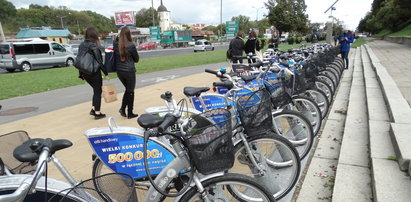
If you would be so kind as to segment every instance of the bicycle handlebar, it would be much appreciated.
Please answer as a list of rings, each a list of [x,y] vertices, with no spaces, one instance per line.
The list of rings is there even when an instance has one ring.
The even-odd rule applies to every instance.
[[[234,83],[232,81],[226,80],[227,81],[219,82],[213,82],[213,86],[220,86],[228,88],[228,90],[232,89],[234,87]]]
[[[177,120],[177,117],[174,115],[170,113],[167,113],[164,118],[163,122],[158,126],[158,132],[162,133],[169,127],[175,124]]]

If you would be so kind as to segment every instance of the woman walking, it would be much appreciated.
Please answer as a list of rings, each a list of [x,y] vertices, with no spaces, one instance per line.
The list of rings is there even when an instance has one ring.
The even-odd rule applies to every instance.
[[[120,32],[119,37],[113,42],[114,50],[116,57],[116,71],[119,79],[125,87],[125,92],[122,99],[122,104],[119,111],[120,115],[129,119],[137,117],[139,115],[133,113],[134,97],[134,91],[136,83],[136,72],[135,65],[139,60],[139,56],[135,45],[132,41],[129,27],[123,27]],[[126,112],[126,107],[127,109],[127,115]]]
[[[101,105],[102,83],[102,77],[101,70],[107,79],[109,79],[108,74],[103,67],[103,63],[102,54],[99,48],[100,42],[98,36],[99,34],[97,29],[93,27],[89,27],[86,31],[85,36],[85,41],[80,44],[79,49],[79,54],[86,53],[84,52],[90,51],[95,59],[99,65],[100,70],[93,73],[91,75],[85,74],[79,71],[79,78],[86,81],[93,89],[92,108],[89,114],[93,116],[97,120],[106,117],[106,115],[100,112]]]
[[[256,32],[253,30],[249,33],[249,37],[246,43],[245,44],[245,51],[247,55],[252,54],[254,55],[257,52],[255,51],[260,51],[260,47],[259,40],[257,38]],[[250,60],[249,58],[248,62],[250,63],[254,63],[257,61],[254,59]]]

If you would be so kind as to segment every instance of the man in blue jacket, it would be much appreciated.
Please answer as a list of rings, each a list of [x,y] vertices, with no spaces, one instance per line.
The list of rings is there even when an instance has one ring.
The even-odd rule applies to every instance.
[[[345,69],[348,69],[348,65],[349,59],[348,61],[348,56],[350,49],[350,43],[353,43],[354,38],[352,34],[348,33],[348,30],[344,30],[344,32],[343,34],[339,36],[339,43],[341,46],[341,51],[340,51],[342,59],[345,61]]]

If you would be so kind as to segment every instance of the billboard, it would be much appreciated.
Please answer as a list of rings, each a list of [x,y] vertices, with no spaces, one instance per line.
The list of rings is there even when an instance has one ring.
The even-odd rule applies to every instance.
[[[135,20],[134,11],[127,11],[125,12],[115,12],[115,23],[117,27],[126,26],[134,26],[135,24]]]

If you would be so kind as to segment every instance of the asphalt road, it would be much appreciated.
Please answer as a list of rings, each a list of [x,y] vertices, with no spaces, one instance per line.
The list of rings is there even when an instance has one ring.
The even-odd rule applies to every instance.
[[[176,55],[189,53],[193,53],[193,47],[188,47],[186,48],[172,48],[162,49],[162,48],[154,50],[144,51],[139,51],[139,54],[141,58],[148,58],[165,56]],[[214,44],[215,50],[224,50],[228,49],[228,44],[221,44],[223,45],[218,44]],[[2,69],[0,69],[0,74],[7,73],[8,73],[6,70]],[[51,67],[47,67],[45,68],[50,68]],[[43,69],[45,69],[44,68],[40,68]]]

